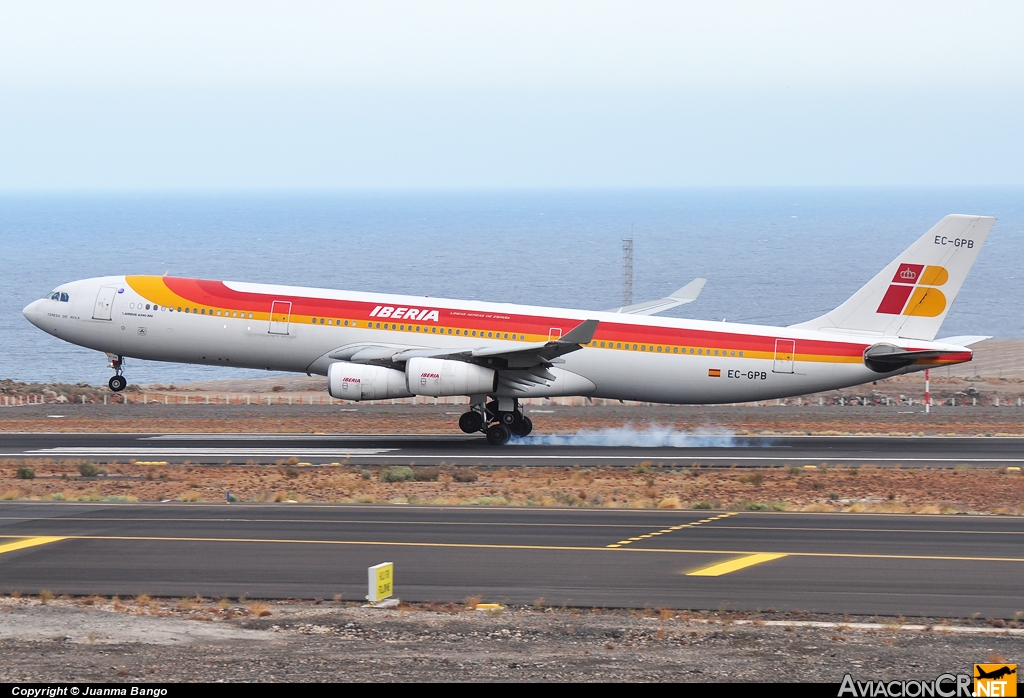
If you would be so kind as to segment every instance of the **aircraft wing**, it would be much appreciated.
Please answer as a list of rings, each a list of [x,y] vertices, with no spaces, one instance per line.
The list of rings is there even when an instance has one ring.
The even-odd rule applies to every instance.
[[[560,338],[551,341],[534,343],[506,342],[479,347],[453,350],[421,347],[407,345],[362,343],[339,348],[327,354],[330,359],[390,366],[403,363],[414,357],[443,358],[468,362],[496,368],[521,368],[546,367],[557,361],[560,356],[577,350],[592,340],[599,324],[599,320],[586,320]]]
[[[696,300],[708,280],[703,278],[696,278],[685,286],[672,293],[668,297],[613,309],[609,312],[639,315],[652,315]]]

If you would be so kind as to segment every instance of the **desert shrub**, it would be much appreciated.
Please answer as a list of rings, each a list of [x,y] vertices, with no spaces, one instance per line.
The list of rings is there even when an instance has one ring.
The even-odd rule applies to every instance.
[[[477,473],[473,470],[469,468],[457,468],[452,473],[452,479],[457,482],[466,483],[476,482],[478,479]]]
[[[28,467],[21,467],[17,469],[16,478],[19,479],[35,479],[35,474],[33,469]]]
[[[90,462],[85,462],[78,465],[78,470],[81,476],[86,477],[96,477],[100,472],[96,465]]]
[[[372,472],[367,469],[363,469],[360,474],[362,479],[366,480],[370,480],[372,477]]]
[[[693,504],[692,509],[699,510],[708,510],[712,509],[712,505],[709,502],[703,501]]]
[[[413,469],[413,479],[416,481],[438,481],[440,474],[440,469],[437,467],[430,466],[432,467],[421,467]]]
[[[738,478],[740,482],[746,483],[760,488],[764,481],[764,474],[760,472],[755,472],[743,475]]]
[[[284,471],[285,476],[290,479],[294,479],[299,476],[299,472],[293,469],[289,468]]]
[[[802,474],[802,469],[797,466],[788,466],[786,470],[788,474],[792,476],[796,476]]]
[[[769,505],[762,503],[754,502],[750,502],[746,504],[745,509],[751,511],[766,511],[770,509]]]
[[[414,479],[414,472],[412,468],[407,466],[394,466],[381,470],[379,477],[381,482],[402,482]]]

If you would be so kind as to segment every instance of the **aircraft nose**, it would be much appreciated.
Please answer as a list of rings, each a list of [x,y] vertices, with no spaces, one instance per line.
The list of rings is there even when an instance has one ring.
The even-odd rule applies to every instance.
[[[37,300],[31,303],[23,309],[23,315],[29,322],[38,327],[40,323],[40,318],[42,314],[39,308],[41,301]]]

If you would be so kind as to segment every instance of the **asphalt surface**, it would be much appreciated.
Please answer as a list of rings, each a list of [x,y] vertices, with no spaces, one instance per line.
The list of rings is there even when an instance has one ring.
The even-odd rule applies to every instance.
[[[1024,611],[1024,517],[1000,517],[706,512],[639,510],[430,507],[363,505],[291,505],[121,504],[0,502],[0,592],[97,594],[273,598],[364,598],[369,565],[394,561],[396,597],[411,601],[462,601],[473,595],[490,602],[554,605],[902,615],[950,617],[1014,617]],[[708,568],[719,576],[691,576]]]
[[[490,446],[481,435],[385,435],[242,434],[0,433],[0,458],[88,459],[97,462],[156,461],[173,463],[222,464],[229,459],[234,463],[274,463],[293,457],[316,466],[344,462],[352,464],[383,464],[519,466],[612,465],[631,467],[643,461],[682,466],[760,467],[802,464],[954,467],[961,464],[979,467],[1024,466],[1024,438],[982,437],[867,437],[811,436],[749,437],[718,435],[639,434],[613,431],[591,436],[536,436],[501,447]]]

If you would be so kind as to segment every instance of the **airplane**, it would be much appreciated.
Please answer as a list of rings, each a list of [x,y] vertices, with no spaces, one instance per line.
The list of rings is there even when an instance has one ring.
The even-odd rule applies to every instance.
[[[468,396],[470,407],[458,420],[462,432],[483,433],[494,446],[531,433],[533,426],[518,401],[531,397],[576,396],[674,404],[736,403],[793,396],[856,385],[910,372],[971,361],[970,345],[987,337],[967,336],[934,339],[996,219],[987,216],[947,215],[839,307],[817,318],[786,327],[656,317],[657,312],[694,299],[705,281],[700,278],[666,298],[606,312],[164,276],[109,276],[65,283],[22,311],[31,324],[60,339],[106,353],[115,372],[108,385],[113,392],[125,389],[125,358],[327,375],[330,396],[344,400],[369,401],[415,396]]]

